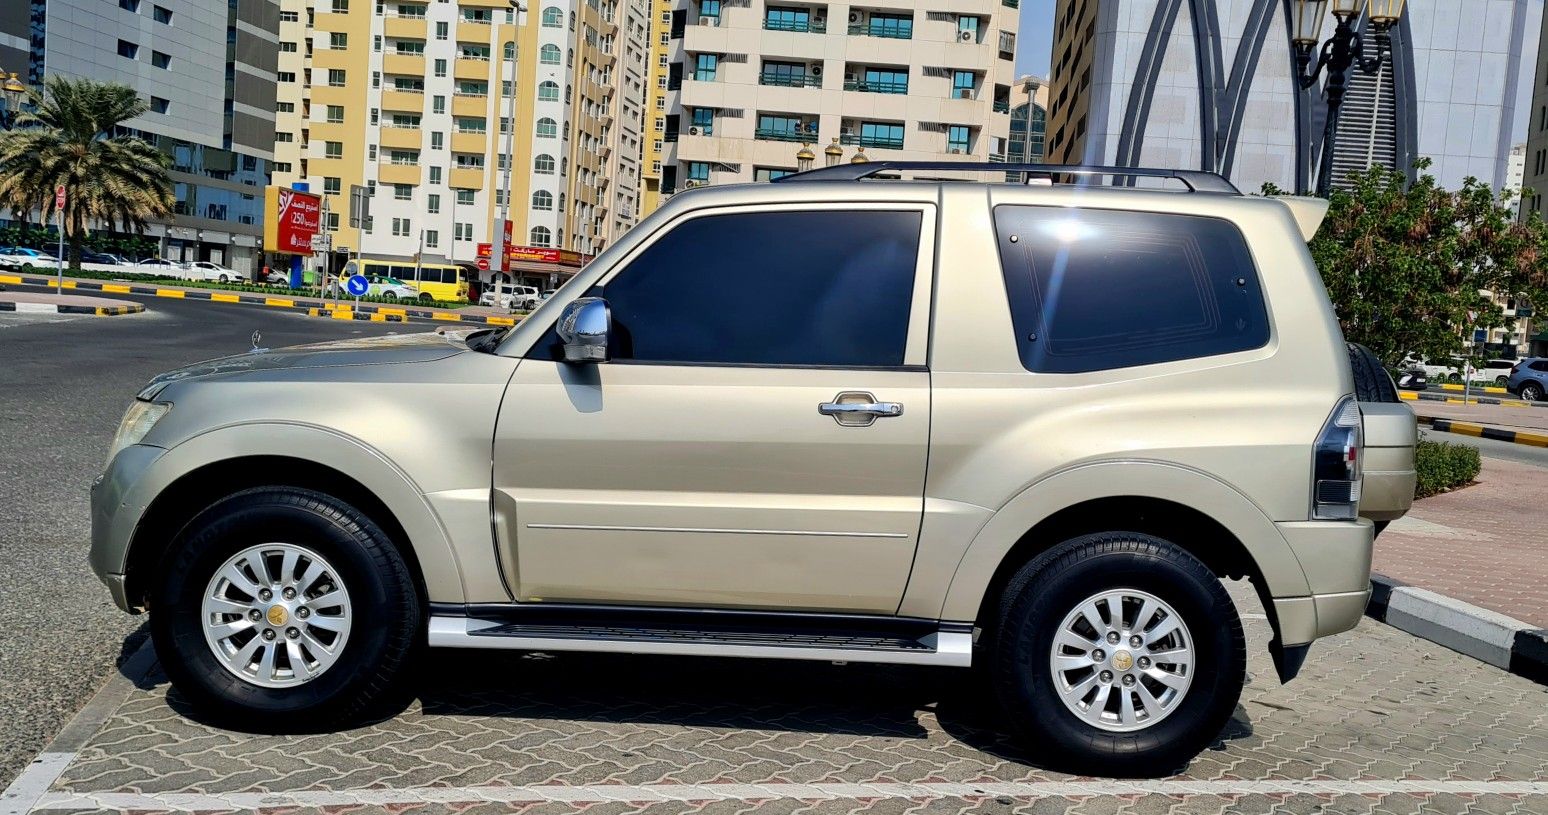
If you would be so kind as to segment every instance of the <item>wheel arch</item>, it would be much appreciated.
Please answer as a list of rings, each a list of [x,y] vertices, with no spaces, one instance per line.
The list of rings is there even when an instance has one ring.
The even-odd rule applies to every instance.
[[[460,569],[448,536],[420,490],[378,454],[353,440],[320,428],[286,425],[261,427],[241,426],[214,431],[172,448],[155,463],[155,475],[140,482],[148,494],[125,502],[145,507],[134,520],[122,564],[129,604],[143,607],[148,576],[172,540],[196,515],[221,498],[255,486],[287,486],[314,490],[350,503],[381,526],[409,565],[422,599],[456,602],[464,597]]]
[[[1246,577],[1252,581],[1277,636],[1279,625],[1273,597],[1306,596],[1310,590],[1302,567],[1273,521],[1245,496],[1211,476],[1195,470],[1156,462],[1104,462],[1063,471],[1028,487],[994,514],[969,544],[947,591],[942,617],[949,620],[972,620],[982,627],[990,625],[1000,592],[1020,567],[1057,544],[1081,534],[1108,531],[1135,531],[1160,536],[1187,550],[1222,578]]]

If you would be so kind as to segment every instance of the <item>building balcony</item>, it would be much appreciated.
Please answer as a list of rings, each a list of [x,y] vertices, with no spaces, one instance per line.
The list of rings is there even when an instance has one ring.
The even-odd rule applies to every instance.
[[[896,138],[886,137],[867,136],[852,134],[841,135],[841,144],[868,148],[901,150],[904,146],[904,140],[900,137]]]
[[[392,184],[401,184],[416,185],[420,183],[422,171],[418,164],[395,164],[384,162],[378,166],[378,182],[383,185]]]
[[[482,94],[466,94],[458,93],[453,96],[452,103],[452,114],[458,116],[487,117],[490,97]]]
[[[813,76],[809,74],[790,74],[764,71],[760,75],[758,84],[768,86],[798,88],[813,87],[822,87],[821,77]]]
[[[996,99],[993,104],[993,111],[996,113],[1001,113],[1008,114],[1010,111],[1010,104],[1008,100]]]
[[[392,89],[384,89],[382,93],[382,110],[387,111],[401,111],[419,113],[423,111],[425,105],[423,92]]]
[[[815,33],[822,34],[826,33],[826,22],[814,20],[802,21],[790,21],[766,19],[763,22],[763,29],[771,31],[791,32],[798,33]]]
[[[459,57],[454,60],[453,75],[455,79],[488,80],[491,74],[491,63],[490,59],[478,58]]]
[[[453,132],[450,137],[450,147],[453,152],[476,154],[484,154],[488,143],[488,133],[464,132]]]
[[[845,81],[844,86],[845,91],[854,91],[868,93],[895,94],[907,94],[909,90],[909,85],[907,81],[869,81],[862,79],[851,79]]]
[[[815,134],[789,130],[766,128],[758,128],[755,132],[754,139],[762,141],[774,141],[796,143],[812,143],[817,138]]]
[[[425,18],[419,17],[407,17],[387,16],[383,22],[383,33],[386,37],[396,39],[412,39],[423,40],[427,39],[427,22]]]
[[[421,55],[387,53],[382,57],[382,70],[384,74],[399,74],[422,78],[428,74],[425,57]]]
[[[399,128],[384,124],[380,131],[379,140],[381,150],[396,149],[421,149],[423,140],[423,132],[417,128]]]
[[[849,36],[864,36],[888,39],[912,39],[912,27],[904,28],[888,25],[878,25],[866,23],[849,24],[848,31]]]
[[[473,189],[478,190],[484,187],[485,168],[464,168],[454,167],[449,170],[448,177],[449,185],[456,189]]]
[[[464,42],[471,42],[483,44],[491,43],[493,36],[493,25],[490,23],[476,22],[463,20],[458,22],[456,29],[456,40]]]

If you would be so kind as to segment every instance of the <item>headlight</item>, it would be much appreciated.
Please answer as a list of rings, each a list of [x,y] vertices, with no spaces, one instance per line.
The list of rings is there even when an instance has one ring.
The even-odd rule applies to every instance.
[[[136,399],[130,406],[121,421],[113,440],[107,459],[109,463],[123,448],[139,443],[171,408],[171,404],[153,402]]]

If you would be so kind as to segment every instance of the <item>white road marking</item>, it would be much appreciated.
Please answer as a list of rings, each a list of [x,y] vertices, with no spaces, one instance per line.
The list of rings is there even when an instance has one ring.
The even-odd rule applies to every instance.
[[[585,785],[491,786],[393,789],[319,790],[265,793],[47,793],[36,804],[40,810],[83,810],[242,811],[293,807],[406,806],[436,804],[492,803],[511,804],[555,802],[575,804],[725,801],[802,800],[904,800],[1071,797],[1081,798],[1144,795],[1188,796],[1301,795],[1548,795],[1548,782],[1428,780],[1351,781],[1294,780],[1242,781],[1171,780],[972,783],[897,783]]]
[[[0,795],[0,815],[23,815],[31,810],[34,805],[47,791],[76,756],[76,752],[44,752],[37,756]]]

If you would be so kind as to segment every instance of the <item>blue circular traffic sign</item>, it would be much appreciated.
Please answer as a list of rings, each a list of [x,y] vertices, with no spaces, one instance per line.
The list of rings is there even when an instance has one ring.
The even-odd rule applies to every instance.
[[[345,283],[346,291],[353,296],[364,296],[367,292],[369,288],[369,284],[367,278],[362,275],[356,274],[348,278]]]

